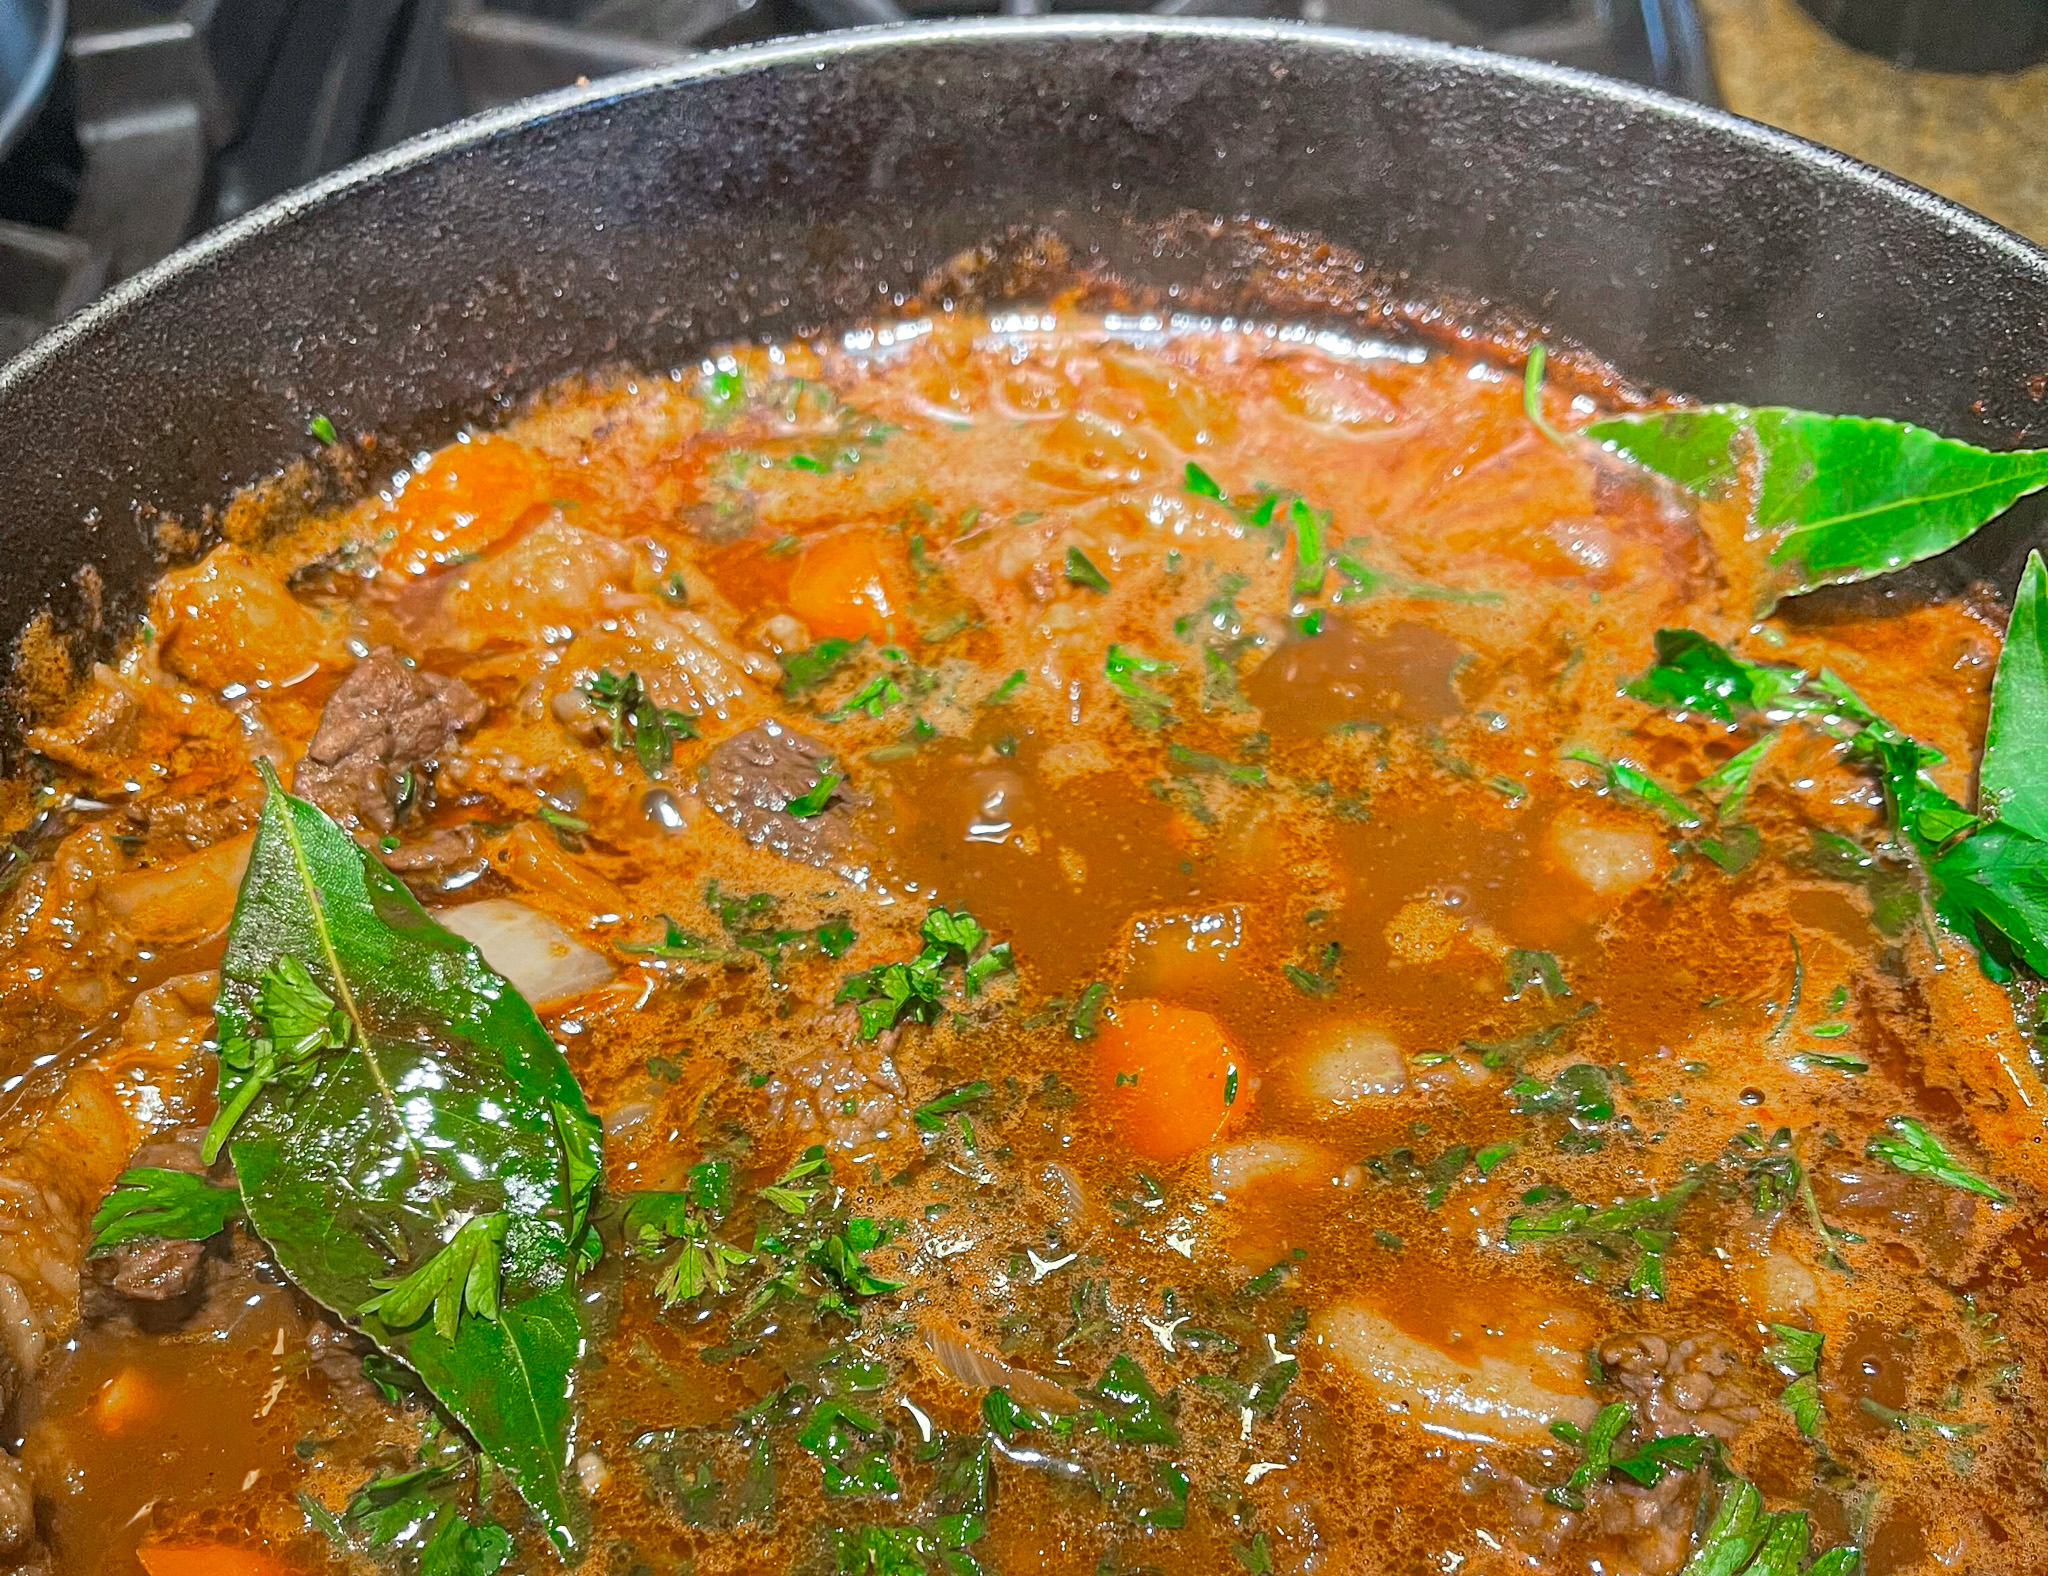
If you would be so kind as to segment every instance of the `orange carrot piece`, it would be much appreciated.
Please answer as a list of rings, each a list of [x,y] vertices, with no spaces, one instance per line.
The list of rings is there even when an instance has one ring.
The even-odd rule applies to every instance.
[[[121,1433],[132,1429],[152,1410],[157,1397],[156,1388],[140,1369],[125,1368],[101,1385],[90,1403],[92,1413],[100,1428],[106,1433]]]
[[[805,547],[789,581],[790,610],[804,622],[814,638],[890,638],[892,623],[903,611],[907,597],[901,548],[892,535],[865,528],[840,530],[813,540]]]
[[[261,1550],[225,1544],[161,1544],[144,1546],[137,1551],[137,1557],[147,1576],[295,1576],[291,1569]]]
[[[1241,1119],[1250,1100],[1243,1062],[1214,1016],[1198,1010],[1146,998],[1120,1003],[1113,1022],[1105,1018],[1097,1034],[1094,1059],[1100,1094],[1114,1130],[1133,1151],[1149,1160],[1167,1161],[1193,1154],[1216,1140],[1234,1119]]]

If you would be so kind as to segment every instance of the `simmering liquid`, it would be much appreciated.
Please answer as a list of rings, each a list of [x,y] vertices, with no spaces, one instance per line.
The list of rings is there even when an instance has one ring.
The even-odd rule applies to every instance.
[[[1879,716],[1947,755],[1935,776],[1965,798],[1999,630],[1958,602],[1787,609],[1754,627],[1732,582],[1744,499],[1706,504],[1526,418],[1519,368],[1459,349],[1047,314],[928,320],[824,343],[737,348],[698,369],[565,391],[514,424],[417,457],[380,493],[274,540],[252,526],[161,582],[142,638],[31,738],[50,815],[19,839],[0,934],[7,1143],[0,1262],[21,1506],[0,1503],[0,1542],[62,1573],[413,1570],[423,1523],[348,1511],[364,1484],[429,1466],[431,1489],[512,1532],[514,1571],[560,1568],[501,1476],[232,1225],[205,1248],[85,1259],[88,1215],[128,1164],[188,1165],[214,1106],[211,993],[270,759],[534,1000],[606,1126],[605,1258],[585,1280],[573,1476],[593,1508],[587,1572],[1678,1572],[1731,1477],[1811,1519],[1813,1551],[1855,1543],[1870,1574],[2044,1569],[2041,1083],[2007,998],[1927,915],[1919,873],[1884,844],[1883,792],[1825,728],[1781,728],[1728,836],[1693,790],[1759,737],[1756,725],[1672,714],[1625,693],[1669,628],[1842,680]],[[678,1297],[678,1241],[637,1242],[625,1211],[639,1189],[687,1190],[707,1160],[730,1168],[719,1281]],[[935,908],[979,927],[895,1020],[846,981],[918,957]],[[1903,1171],[1865,1152],[1896,1117],[1922,1122],[1990,1192]],[[766,1285],[846,1221],[875,1223],[834,1297]],[[1616,1460],[1654,1440],[1690,1439],[1663,1468],[1585,1473],[1584,1430],[1624,1406]],[[1550,421],[1583,426],[1599,402],[1552,385]],[[819,1147],[796,1210],[764,1193]],[[1605,769],[1620,760],[1672,790],[1677,812]]]

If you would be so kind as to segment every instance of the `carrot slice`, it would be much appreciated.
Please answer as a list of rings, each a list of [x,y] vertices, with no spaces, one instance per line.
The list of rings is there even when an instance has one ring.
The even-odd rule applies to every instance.
[[[137,1551],[137,1557],[147,1576],[294,1576],[290,1569],[263,1551],[225,1544],[146,1545]]]
[[[108,1433],[119,1433],[131,1429],[153,1409],[158,1398],[157,1389],[142,1370],[130,1367],[121,1370],[101,1386],[90,1402],[92,1414],[102,1430]]]
[[[1114,1130],[1131,1149],[1144,1158],[1163,1161],[1185,1157],[1211,1144],[1248,1105],[1242,1060],[1215,1018],[1199,1010],[1148,999],[1136,999],[1118,1005],[1114,1021],[1104,1021],[1097,1034],[1094,1059],[1100,1095]]]
[[[790,609],[805,623],[814,638],[889,638],[892,622],[902,614],[907,597],[902,552],[894,537],[871,529],[838,530],[807,544],[789,582]]]
[[[416,575],[481,554],[514,529],[532,506],[548,498],[548,478],[540,458],[516,440],[500,437],[480,437],[468,443],[451,445],[407,485],[397,507],[402,521],[383,561],[401,574]]]

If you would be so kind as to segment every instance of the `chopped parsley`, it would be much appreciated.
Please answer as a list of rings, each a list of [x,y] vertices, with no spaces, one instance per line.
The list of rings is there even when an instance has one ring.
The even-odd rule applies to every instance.
[[[1104,671],[1109,683],[1125,698],[1133,724],[1146,731],[1157,731],[1175,719],[1171,701],[1165,693],[1146,681],[1149,676],[1175,671],[1174,665],[1117,644],[1111,644],[1106,653]]]
[[[1111,581],[1086,555],[1079,547],[1069,546],[1065,552],[1064,569],[1065,577],[1069,583],[1104,593],[1111,590]]]
[[[825,682],[855,654],[862,642],[835,637],[829,638],[801,651],[785,654],[779,659],[784,672],[783,691],[785,697],[793,699]]]
[[[672,762],[675,743],[697,737],[696,714],[657,705],[646,690],[638,674],[630,670],[622,675],[605,668],[577,687],[580,693],[610,721],[610,744],[615,751],[631,747],[645,776],[656,780],[664,776]]]
[[[990,976],[1012,966],[1007,944],[980,951],[988,935],[969,913],[934,907],[928,913],[920,931],[926,944],[916,957],[857,973],[842,983],[836,1001],[856,1004],[862,1037],[869,1040],[901,1022],[932,1023],[939,1017],[948,969],[958,968],[966,995],[976,994]]]
[[[787,814],[800,819],[814,818],[824,813],[835,791],[845,780],[844,775],[830,770],[831,762],[829,756],[820,765],[818,775],[812,786],[802,794],[788,801],[784,807]]]
[[[1926,1177],[1951,1187],[1968,1191],[2000,1203],[2011,1203],[2009,1194],[1961,1165],[1925,1125],[1909,1117],[1895,1116],[1888,1121],[1886,1133],[1871,1136],[1866,1146],[1866,1156],[1884,1161],[1904,1173]]]

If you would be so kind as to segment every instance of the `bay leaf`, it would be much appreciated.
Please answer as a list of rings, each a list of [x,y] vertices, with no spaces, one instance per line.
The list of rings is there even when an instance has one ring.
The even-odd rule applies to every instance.
[[[2048,450],[1991,451],[1910,424],[1878,418],[1829,415],[1796,409],[1722,404],[1697,409],[1630,413],[1590,423],[1583,434],[1697,494],[1723,494],[1753,466],[1756,490],[1753,530],[1767,547],[1757,590],[1757,611],[1766,612],[1785,596],[1873,577],[1949,550],[2019,499],[2048,485]]]
[[[218,1013],[223,1105],[247,1104],[228,1142],[250,1222],[297,1285],[412,1368],[514,1485],[565,1555],[581,1547],[586,1517],[567,1480],[573,1433],[572,1379],[581,1341],[571,1289],[591,1193],[598,1184],[598,1127],[564,1058],[532,1009],[471,945],[437,924],[406,890],[315,806],[284,792],[265,768],[269,790],[223,958]],[[504,1248],[505,1291],[495,1319],[465,1314],[447,1339],[429,1321],[401,1330],[361,1310],[384,1289],[436,1256],[465,1221],[501,1210],[510,1217]],[[228,1050],[275,1030],[280,978],[304,996],[308,983],[335,1003],[328,1045],[303,1054],[251,1090]]]
[[[2030,552],[2017,592],[1992,690],[1980,772],[1980,808],[1995,812],[1999,823],[2048,841],[2048,570],[2039,551]]]

